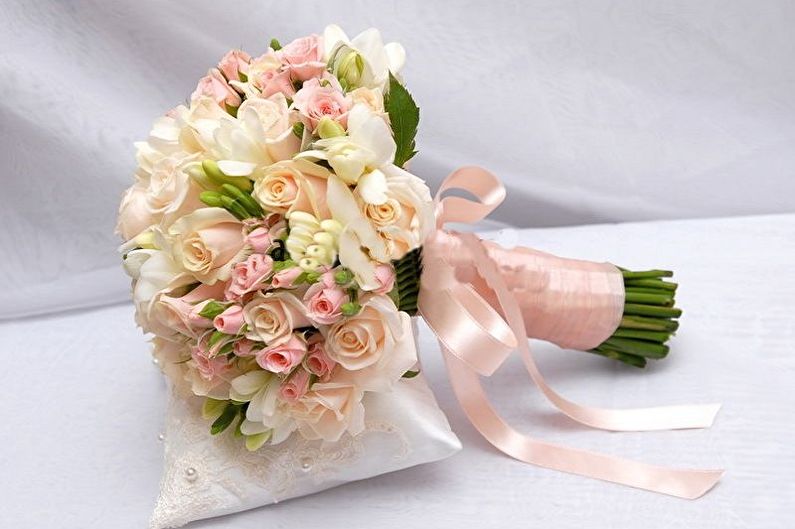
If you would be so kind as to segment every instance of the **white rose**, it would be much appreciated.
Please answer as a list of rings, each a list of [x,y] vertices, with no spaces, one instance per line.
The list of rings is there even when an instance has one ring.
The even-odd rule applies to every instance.
[[[221,208],[201,208],[179,219],[168,228],[160,247],[168,247],[174,261],[186,271],[198,280],[206,284],[213,284],[219,280],[223,281],[229,278],[234,264],[241,259],[245,248],[244,225],[229,212]]]

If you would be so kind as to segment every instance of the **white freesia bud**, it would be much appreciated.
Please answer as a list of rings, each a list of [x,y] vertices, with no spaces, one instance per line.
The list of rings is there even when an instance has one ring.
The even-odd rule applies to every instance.
[[[338,236],[342,229],[341,225],[337,222],[332,220],[325,220],[321,222],[314,216],[308,213],[300,211],[295,211],[290,215],[289,222],[290,231],[285,244],[292,260],[296,261],[304,271],[315,271],[322,266],[332,266],[337,258],[338,248]]]

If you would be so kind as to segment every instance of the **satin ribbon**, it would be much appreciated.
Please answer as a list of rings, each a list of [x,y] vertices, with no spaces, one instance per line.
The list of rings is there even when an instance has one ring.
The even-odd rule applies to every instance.
[[[469,420],[490,443],[506,454],[527,463],[689,499],[699,498],[717,483],[724,471],[668,468],[539,441],[516,431],[494,410],[480,382],[480,376],[492,375],[513,351],[518,350],[528,373],[535,384],[556,408],[577,422],[596,428],[617,431],[644,431],[710,427],[721,405],[693,405],[630,409],[607,409],[582,406],[561,396],[546,383],[532,356],[527,339],[528,334],[520,305],[508,287],[501,272],[515,271],[515,263],[506,263],[492,243],[482,241],[472,234],[444,231],[447,222],[474,223],[487,217],[505,198],[505,189],[495,175],[477,167],[463,167],[445,178],[436,197],[437,230],[425,241],[423,263],[424,269],[418,306],[422,315],[439,340],[453,389]],[[594,342],[582,348],[596,346],[617,328],[602,322],[602,326],[586,339]],[[558,341],[570,345],[577,340],[567,341],[565,326],[555,330]],[[476,200],[442,194],[451,190],[464,191],[473,195]],[[527,249],[500,250],[512,254],[535,251]],[[623,309],[623,285],[620,294]]]

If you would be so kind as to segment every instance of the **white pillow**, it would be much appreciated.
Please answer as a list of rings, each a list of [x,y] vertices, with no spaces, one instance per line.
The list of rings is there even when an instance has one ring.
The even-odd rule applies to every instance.
[[[338,442],[307,441],[297,433],[281,444],[264,446],[256,452],[248,452],[241,439],[234,437],[230,429],[218,436],[210,436],[208,421],[201,416],[202,399],[172,387],[165,428],[165,466],[156,507],[151,522],[151,529],[178,527],[191,521],[237,512],[313,493],[342,484],[445,458],[460,450],[461,445],[440,409],[423,375],[401,379],[390,393],[367,393],[363,400],[365,408],[365,431],[354,437],[346,435]]]

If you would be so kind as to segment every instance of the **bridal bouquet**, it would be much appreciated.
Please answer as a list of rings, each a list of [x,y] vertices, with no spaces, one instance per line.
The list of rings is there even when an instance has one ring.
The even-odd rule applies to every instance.
[[[255,506],[260,499],[245,488],[263,488],[274,501],[322,489],[337,483],[444,457],[460,447],[420,374],[411,316],[421,313],[440,339],[457,393],[473,422],[494,445],[520,459],[557,468],[555,464],[512,453],[472,416],[480,415],[466,393],[477,392],[477,374],[490,375],[512,349],[527,349],[527,336],[590,352],[639,367],[668,353],[667,341],[677,328],[676,284],[666,280],[669,271],[632,272],[609,265],[564,259],[526,248],[508,250],[444,228],[445,222],[476,222],[499,204],[505,191],[492,174],[468,167],[450,176],[441,191],[457,188],[471,192],[479,201],[451,197],[433,199],[425,182],[404,169],[415,153],[419,111],[400,76],[406,53],[398,43],[383,44],[377,30],[369,30],[351,40],[336,26],[281,46],[275,38],[259,57],[233,49],[200,80],[188,103],[157,119],[146,142],[136,143],[138,167],[134,183],[123,196],[118,223],[125,269],[132,278],[137,323],[152,336],[154,358],[174,386],[175,416],[168,421],[199,424],[204,438],[187,437],[186,428],[166,428],[172,448],[155,526],[174,526],[194,519]],[[403,449],[416,454],[391,467],[379,462],[385,441],[373,439],[358,447],[359,452],[373,454],[352,474],[340,448],[375,431],[394,432],[402,422]],[[533,366],[528,366],[531,375],[558,408],[581,422],[612,429],[641,429],[633,421],[583,420],[583,410],[548,389]],[[184,455],[198,444],[218,459],[216,468],[198,468],[199,458]],[[251,477],[280,468],[280,487]],[[209,502],[215,484],[236,498]],[[236,465],[247,470],[229,478],[221,469]],[[285,457],[295,462],[296,472],[280,467]],[[311,482],[299,474],[321,467]],[[704,419],[689,419],[683,427],[703,426]],[[323,454],[331,445],[337,448],[324,464]],[[560,469],[592,475],[581,467]],[[410,414],[425,409],[423,422]],[[594,476],[627,483],[610,475]],[[299,481],[287,491],[283,483]]]

